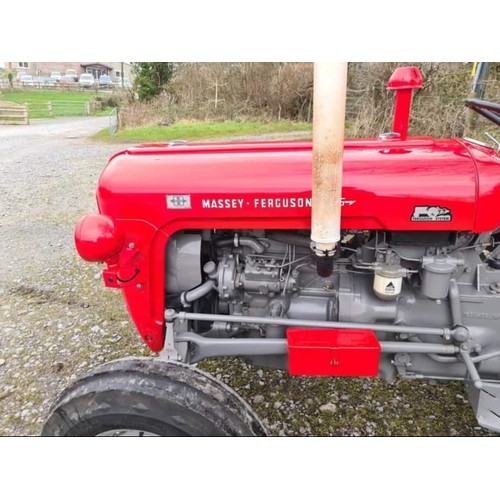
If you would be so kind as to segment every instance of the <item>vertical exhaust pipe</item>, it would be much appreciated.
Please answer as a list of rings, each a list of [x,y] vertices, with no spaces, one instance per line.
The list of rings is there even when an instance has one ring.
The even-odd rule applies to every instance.
[[[314,68],[313,125],[313,173],[312,196],[311,247],[315,257],[318,274],[323,277],[331,276],[333,269],[333,260],[336,249],[336,245],[340,240],[341,197],[345,118],[347,75],[347,63],[315,63]]]

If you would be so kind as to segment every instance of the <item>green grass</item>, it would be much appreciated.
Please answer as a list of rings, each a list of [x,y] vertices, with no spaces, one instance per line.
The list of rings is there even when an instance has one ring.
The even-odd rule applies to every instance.
[[[12,91],[4,91],[0,93],[0,101],[5,101],[14,102],[20,104],[24,104],[25,102],[32,103],[45,103],[49,101],[77,101],[83,103],[91,100],[95,95],[91,93],[79,92],[71,92],[51,90],[41,90],[33,91],[16,90]]]
[[[119,131],[115,136],[109,138],[109,130],[105,129],[97,133],[94,137],[98,139],[109,140],[116,142],[166,142],[176,140],[201,140],[239,136],[247,136],[274,133],[284,133],[298,131],[307,132],[311,130],[311,124],[299,122],[280,121],[270,122],[248,121],[242,122],[226,121],[224,122],[179,122],[167,127],[157,126],[144,127]]]
[[[30,118],[49,118],[49,113],[47,103],[52,101],[53,109],[53,116],[85,116],[85,103],[91,100],[95,96],[91,93],[59,91],[55,90],[39,90],[35,91],[25,90],[15,90],[11,92],[7,91],[0,93],[0,101],[14,102],[23,105],[28,102],[30,114]]]
[[[92,113],[92,116],[106,116],[110,115],[114,108],[108,106],[100,110],[96,111]]]

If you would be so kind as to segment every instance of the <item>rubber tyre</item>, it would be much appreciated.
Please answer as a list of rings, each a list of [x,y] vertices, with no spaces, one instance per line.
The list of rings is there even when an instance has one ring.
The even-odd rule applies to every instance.
[[[103,365],[77,381],[63,392],[53,406],[42,431],[42,436],[95,436],[112,430],[125,429],[165,436],[266,436],[266,429],[247,403],[226,385],[210,375],[192,367],[151,358],[130,358],[116,361]]]

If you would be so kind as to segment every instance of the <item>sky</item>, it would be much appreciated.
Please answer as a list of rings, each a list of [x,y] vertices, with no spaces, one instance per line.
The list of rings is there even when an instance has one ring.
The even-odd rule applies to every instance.
[[[68,60],[147,61],[383,61],[499,61],[497,31],[476,20],[473,6],[468,6],[466,14],[456,3],[445,0],[419,0],[418,5],[411,3],[383,4],[367,0],[332,3],[328,9],[322,0],[310,0],[307,4],[293,0],[255,0],[239,9],[234,1],[218,0],[207,2],[184,0],[178,9],[169,8],[161,12],[151,0],[143,0],[139,7],[117,9],[116,5],[96,0],[88,0],[77,16],[71,16],[71,22],[57,22],[57,29],[47,29],[53,22],[50,5],[54,0],[30,5],[30,16],[26,16],[24,4],[8,3],[1,14],[12,19],[22,19],[22,37],[18,23],[4,23],[0,32],[1,60],[58,61]],[[481,9],[490,19],[499,18],[500,2],[482,0]]]

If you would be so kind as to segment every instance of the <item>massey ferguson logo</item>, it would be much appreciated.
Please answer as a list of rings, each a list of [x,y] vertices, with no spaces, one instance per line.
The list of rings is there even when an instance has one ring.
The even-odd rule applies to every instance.
[[[450,209],[444,207],[436,206],[415,206],[411,221],[418,222],[448,222],[452,220],[452,217]]]

